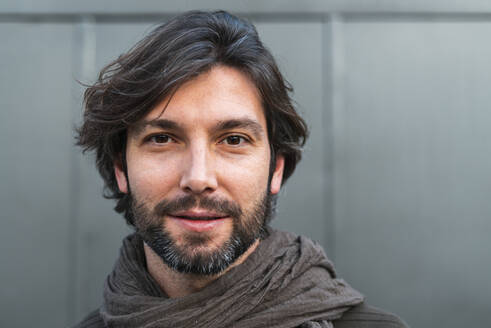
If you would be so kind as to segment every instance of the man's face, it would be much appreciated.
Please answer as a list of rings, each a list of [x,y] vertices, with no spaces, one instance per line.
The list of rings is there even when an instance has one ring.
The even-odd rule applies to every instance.
[[[260,235],[270,208],[270,196],[279,192],[283,171],[284,159],[278,156],[269,184],[270,164],[270,150],[265,116],[257,89],[247,76],[235,69],[224,66],[217,66],[180,87],[172,97],[163,101],[147,114],[145,118],[129,130],[126,151],[127,177],[121,167],[120,163],[115,163],[115,172],[120,190],[125,193],[131,192],[132,206],[136,227],[152,250],[163,258],[165,263],[178,271],[205,274],[214,274],[222,271],[248,249]]]

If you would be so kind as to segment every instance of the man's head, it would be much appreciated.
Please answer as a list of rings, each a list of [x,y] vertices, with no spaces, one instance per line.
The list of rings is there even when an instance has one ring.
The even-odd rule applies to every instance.
[[[85,115],[78,142],[86,150],[95,149],[98,168],[105,182],[108,197],[117,199],[116,211],[123,213],[128,223],[135,226],[146,242],[168,265],[179,271],[206,274],[218,273],[232,263],[261,236],[271,215],[271,200],[292,172],[300,158],[300,151],[307,135],[306,125],[294,109],[288,94],[289,90],[270,53],[264,48],[251,24],[225,12],[206,13],[192,12],[177,17],[154,30],[133,48],[101,71],[98,81],[85,92]]]

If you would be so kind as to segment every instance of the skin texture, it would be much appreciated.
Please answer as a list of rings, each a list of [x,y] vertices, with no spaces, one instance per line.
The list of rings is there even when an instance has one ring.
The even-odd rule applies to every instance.
[[[229,201],[239,206],[245,214],[252,213],[267,193],[269,173],[270,151],[266,120],[260,97],[254,84],[247,76],[236,69],[225,66],[216,66],[209,71],[182,85],[171,98],[165,99],[149,112],[143,120],[128,132],[126,155],[128,181],[120,163],[115,163],[115,172],[120,192],[128,193],[131,185],[131,195],[149,210],[153,209],[163,200],[172,200],[191,195]],[[159,222],[178,247],[191,255],[210,254],[222,247],[229,239],[233,230],[233,217],[222,218],[203,231],[197,231],[189,228],[184,221],[166,214]],[[210,276],[182,273],[173,270],[149,247],[145,244],[148,271],[170,297],[181,297],[197,291],[225,272]],[[284,165],[283,156],[277,156],[276,163],[269,188],[272,195],[280,191]],[[256,240],[248,250],[228,268],[238,265],[257,247],[260,240]],[[190,214],[198,215],[211,212],[197,206],[190,210]]]

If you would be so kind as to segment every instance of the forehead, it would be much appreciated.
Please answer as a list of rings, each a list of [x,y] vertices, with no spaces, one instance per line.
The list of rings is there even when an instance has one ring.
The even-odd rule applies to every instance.
[[[144,117],[143,122],[159,119],[171,120],[182,126],[193,128],[215,124],[219,121],[223,122],[228,120],[245,119],[256,121],[266,130],[266,121],[260,95],[255,85],[247,75],[234,68],[223,66],[217,66],[182,85],[172,96],[165,99],[161,102]]]

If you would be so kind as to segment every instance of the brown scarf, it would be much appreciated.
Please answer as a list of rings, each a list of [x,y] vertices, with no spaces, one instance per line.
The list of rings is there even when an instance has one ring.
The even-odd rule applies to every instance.
[[[129,236],[124,240],[120,255],[113,271],[106,280],[104,291],[104,301],[100,314],[108,327],[230,327],[243,328],[266,327],[332,327],[331,321],[338,318],[351,307],[363,301],[363,296],[352,288],[341,279],[336,279],[333,266],[319,245],[304,237],[300,237],[287,233],[270,230],[270,234],[244,262],[196,293],[180,298],[170,299],[162,291],[147,271],[142,239],[135,234]]]

